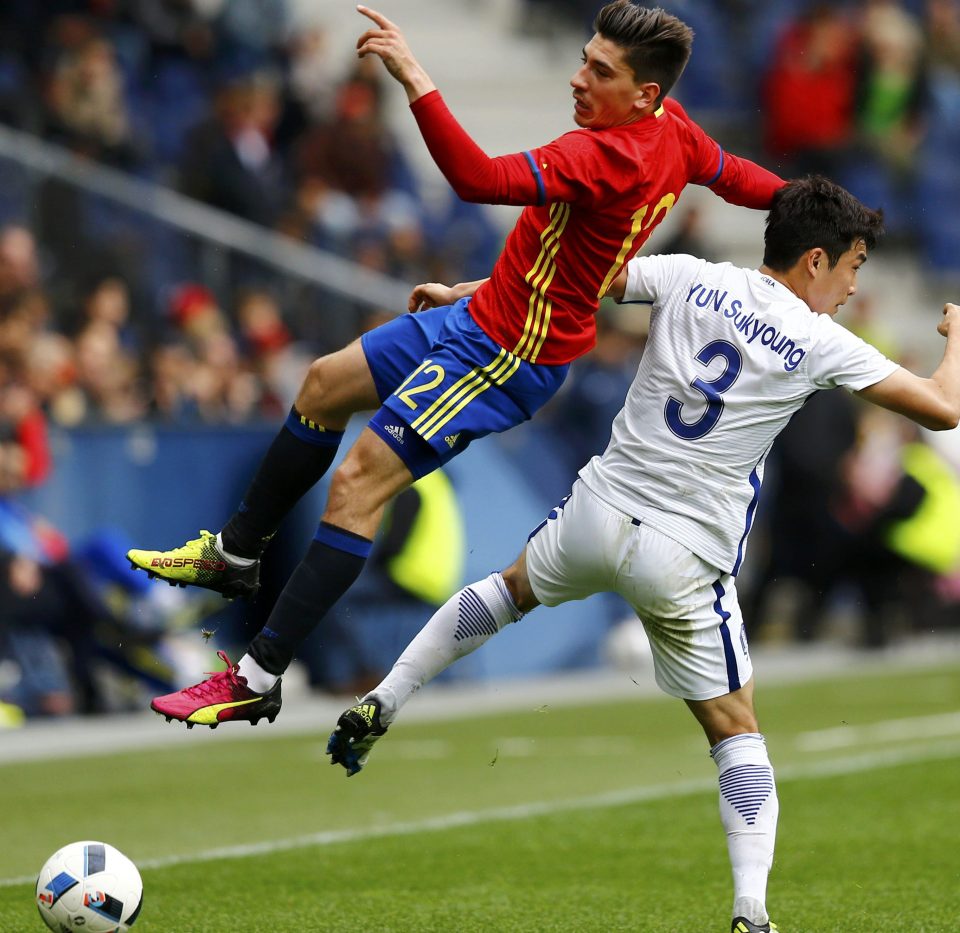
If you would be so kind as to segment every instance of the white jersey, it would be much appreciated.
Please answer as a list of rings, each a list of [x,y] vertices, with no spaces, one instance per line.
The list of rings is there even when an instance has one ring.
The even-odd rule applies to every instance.
[[[766,455],[791,417],[815,391],[843,386],[854,392],[877,383],[894,372],[899,366],[826,315],[815,313],[783,285],[760,272],[682,255],[638,257],[630,261],[624,300],[653,303],[648,342],[624,406],[613,423],[611,440],[602,457],[594,457],[579,473],[584,482],[600,498],[630,516],[650,524],[725,573],[738,573],[758,500]]]

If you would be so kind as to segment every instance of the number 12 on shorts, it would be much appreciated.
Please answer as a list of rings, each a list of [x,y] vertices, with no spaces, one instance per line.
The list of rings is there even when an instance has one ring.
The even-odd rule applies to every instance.
[[[430,360],[424,360],[404,381],[395,392],[396,397],[413,410],[418,409],[418,403],[412,398],[417,394],[430,391],[440,384],[445,376],[445,370],[439,365],[434,363]],[[423,377],[416,384],[412,384],[418,377]]]

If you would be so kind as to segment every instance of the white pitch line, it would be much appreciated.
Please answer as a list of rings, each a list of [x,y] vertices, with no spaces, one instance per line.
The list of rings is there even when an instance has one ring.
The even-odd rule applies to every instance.
[[[497,822],[514,821],[578,810],[599,809],[692,795],[717,789],[716,780],[711,778],[668,783],[628,789],[564,800],[523,804],[507,807],[451,813],[415,821],[393,823],[381,826],[327,831],[291,838],[211,849],[187,855],[162,857],[138,862],[138,867],[144,870],[269,854],[285,851],[396,836],[403,836]],[[960,758],[960,741],[949,741],[926,746],[841,757],[804,765],[785,766],[775,770],[778,781],[806,780],[857,773],[906,764]],[[0,879],[0,888],[36,883],[36,875]]]
[[[960,735],[960,711],[926,716],[885,720],[857,726],[848,725],[801,733],[796,738],[796,747],[804,751],[825,751],[865,744],[939,738]]]

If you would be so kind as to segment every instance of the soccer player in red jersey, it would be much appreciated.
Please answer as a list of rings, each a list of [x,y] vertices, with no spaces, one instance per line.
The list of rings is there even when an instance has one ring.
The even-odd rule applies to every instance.
[[[357,7],[374,25],[358,39],[358,55],[379,55],[391,75],[403,85],[428,150],[459,196],[467,200],[525,206],[487,283],[452,305],[401,316],[312,364],[285,424],[267,452],[240,507],[217,536],[207,532],[173,551],[130,550],[132,565],[174,583],[198,585],[232,596],[253,594],[257,590],[260,554],[288,510],[329,468],[351,414],[380,407],[332,477],[326,510],[307,555],[291,576],[264,627],[239,662],[195,686],[152,702],[153,709],[169,718],[214,726],[223,720],[274,718],[280,706],[280,677],[304,639],[361,572],[386,503],[409,484],[463,451],[473,439],[509,428],[530,417],[559,389],[570,363],[595,345],[594,315],[608,286],[675,204],[687,183],[706,185],[731,203],[766,210],[783,180],[752,163],[726,153],[666,95],[684,69],[691,51],[692,31],[673,15],[618,0],[598,11],[594,35],[583,49],[582,64],[571,78],[576,129],[537,149],[496,158],[486,156],[456,121],[396,25],[372,9]]]

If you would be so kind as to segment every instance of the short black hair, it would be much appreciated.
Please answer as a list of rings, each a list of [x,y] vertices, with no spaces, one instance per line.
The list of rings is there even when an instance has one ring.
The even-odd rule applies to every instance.
[[[789,182],[774,194],[771,209],[766,219],[764,265],[775,271],[784,272],[790,269],[806,251],[819,247],[826,252],[831,268],[836,265],[842,255],[861,239],[871,250],[883,235],[883,211],[868,208],[845,189],[822,176],[811,175]]]
[[[693,39],[693,30],[679,19],[662,9],[639,6],[631,0],[614,0],[600,9],[593,23],[594,31],[623,48],[626,60],[637,82],[652,81],[660,86],[659,104],[680,77],[690,57]]]

